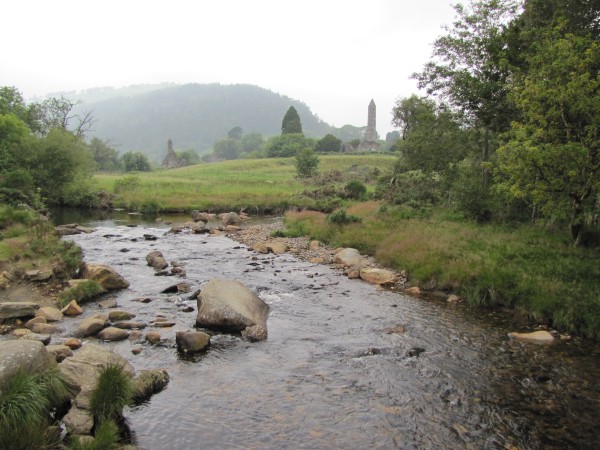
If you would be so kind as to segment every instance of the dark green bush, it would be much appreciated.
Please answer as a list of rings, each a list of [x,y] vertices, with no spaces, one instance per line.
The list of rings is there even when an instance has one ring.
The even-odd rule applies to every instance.
[[[366,194],[367,190],[366,186],[361,182],[357,180],[352,180],[346,184],[344,188],[344,192],[345,198],[358,200],[364,198]]]
[[[349,215],[346,213],[345,209],[341,209],[329,215],[327,219],[328,222],[333,224],[342,226],[343,225],[347,225],[353,223],[359,223],[363,220],[357,216]]]

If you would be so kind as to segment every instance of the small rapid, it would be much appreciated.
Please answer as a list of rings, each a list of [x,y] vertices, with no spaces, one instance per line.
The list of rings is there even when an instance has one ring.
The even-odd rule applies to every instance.
[[[112,221],[96,220],[85,224],[97,227],[94,233],[68,236],[83,248],[86,261],[110,265],[130,282],[130,287],[113,295],[119,308],[136,313],[138,319],[149,324],[159,315],[177,323],[173,328],[161,328],[162,344],[155,346],[144,344],[140,355],[132,355],[133,342],[125,341],[102,344],[125,356],[136,369],[166,368],[172,378],[166,389],[143,404],[125,411],[138,446],[149,449],[227,448],[234,449],[428,448],[433,449],[478,448],[597,448],[600,436],[596,421],[600,414],[600,346],[575,339],[550,346],[528,345],[508,340],[506,335],[516,324],[500,313],[414,298],[377,288],[359,280],[350,280],[332,268],[300,261],[292,255],[258,255],[228,237],[173,233],[148,223],[131,228]],[[195,314],[182,306],[197,307],[191,293],[161,294],[164,289],[183,280],[191,285],[191,292],[201,288],[204,282],[216,277],[236,279],[255,291],[271,308],[266,342],[250,343],[234,335],[214,334],[208,351],[192,357],[179,356],[175,344],[175,331],[195,329]],[[160,250],[169,261],[177,260],[185,269],[187,278],[156,276],[144,258],[152,250]],[[95,303],[85,305],[85,315],[98,314],[100,307]],[[389,327],[405,327],[405,333],[390,333]],[[144,240],[144,233],[156,236],[157,241]],[[153,300],[147,304],[135,301],[143,296]]]

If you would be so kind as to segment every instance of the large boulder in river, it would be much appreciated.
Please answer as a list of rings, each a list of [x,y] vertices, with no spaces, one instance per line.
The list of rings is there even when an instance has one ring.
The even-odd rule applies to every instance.
[[[203,350],[209,345],[210,341],[210,336],[206,333],[198,331],[177,331],[176,334],[176,342],[178,350],[185,353],[195,353]]]
[[[75,434],[90,434],[94,423],[89,410],[91,394],[97,385],[98,378],[103,369],[108,366],[120,366],[128,376],[133,376],[134,369],[125,358],[101,346],[93,344],[88,344],[58,365],[65,380],[69,394],[74,398],[73,405],[63,420],[68,432]]]
[[[152,267],[156,270],[161,270],[167,268],[168,264],[161,251],[151,251],[146,257],[147,264]]]
[[[353,248],[344,248],[335,255],[333,259],[334,263],[342,265],[346,267],[353,267],[359,269],[366,265],[366,261],[364,257],[359,253],[359,251]]]
[[[250,327],[252,332],[248,338],[252,340],[267,339],[267,319],[270,307],[248,288],[241,283],[233,280],[219,279],[214,279],[206,283],[198,296],[198,312],[196,321],[198,326],[225,331],[242,332]]]
[[[237,213],[233,212],[229,212],[222,215],[221,218],[223,225],[239,225],[242,221],[242,219]]]
[[[105,265],[88,263],[83,263],[82,278],[94,280],[98,282],[106,290],[114,290],[129,288],[129,283],[111,267]]]
[[[0,392],[6,383],[19,371],[29,374],[41,372],[49,368],[56,363],[53,356],[48,353],[43,343],[35,340],[7,340],[5,341],[0,341]]]

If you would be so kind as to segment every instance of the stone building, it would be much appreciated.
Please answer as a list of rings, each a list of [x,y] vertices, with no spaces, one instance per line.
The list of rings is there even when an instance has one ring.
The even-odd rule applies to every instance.
[[[182,167],[186,165],[185,161],[179,158],[176,154],[173,148],[173,142],[170,138],[167,143],[167,153],[162,163],[162,167],[166,169],[170,169]]]
[[[368,114],[367,127],[364,133],[363,138],[361,142],[358,147],[358,151],[377,151],[380,149],[379,140],[379,136],[376,129],[376,107],[375,103],[372,98],[368,106]]]

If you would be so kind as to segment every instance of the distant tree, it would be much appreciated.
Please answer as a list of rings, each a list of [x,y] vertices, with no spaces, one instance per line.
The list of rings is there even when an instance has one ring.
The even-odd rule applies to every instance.
[[[317,142],[315,149],[316,153],[327,153],[340,152],[341,148],[342,141],[331,134],[327,134],[327,135]]]
[[[282,121],[282,134],[302,134],[302,128],[301,121],[296,109],[292,106],[290,106],[284,117]]]
[[[216,142],[213,149],[213,153],[217,159],[225,160],[229,160],[238,159],[240,155],[241,151],[241,144],[239,140],[230,138],[222,139]]]
[[[258,152],[262,151],[264,147],[264,140],[262,134],[258,133],[250,133],[243,136],[241,140],[242,150],[243,153]]]
[[[42,135],[46,134],[52,129],[57,128],[65,130],[72,130],[77,137],[84,137],[87,132],[91,130],[95,120],[91,112],[86,111],[82,112],[76,112],[74,108],[81,102],[74,102],[62,96],[59,98],[50,98],[41,103],[36,111],[39,127]]]
[[[305,147],[298,151],[295,158],[296,173],[299,178],[309,178],[317,174],[318,169],[319,159],[314,150],[308,147]]]
[[[147,157],[144,153],[138,152],[130,152],[132,151],[126,153],[121,156],[121,164],[125,172],[138,171],[151,171],[151,165]]]
[[[315,140],[306,138],[302,133],[297,133],[293,134],[286,134],[270,138],[265,145],[268,157],[291,157],[296,155],[301,150],[307,148],[314,149],[315,145]]]
[[[94,137],[89,144],[89,148],[97,165],[99,171],[115,171],[120,169],[120,163],[117,149],[111,147],[107,141]]]
[[[200,158],[198,154],[198,153],[193,150],[189,149],[190,150],[178,151],[176,153],[177,157],[181,160],[184,161],[186,166],[200,163]]]
[[[396,130],[386,133],[386,135],[385,140],[387,145],[390,146],[394,145],[400,138],[400,132]]]
[[[228,131],[228,138],[238,140],[242,140],[243,130],[240,126],[237,126]]]

